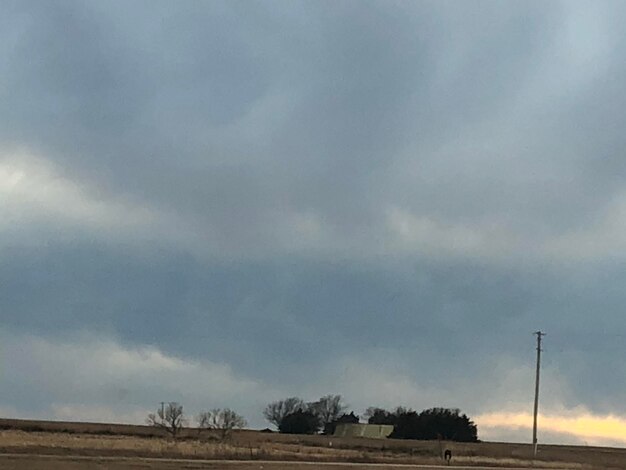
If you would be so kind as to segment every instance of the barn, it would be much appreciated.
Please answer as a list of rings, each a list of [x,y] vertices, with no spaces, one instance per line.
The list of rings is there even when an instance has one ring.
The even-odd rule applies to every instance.
[[[333,436],[342,437],[355,437],[378,438],[386,438],[392,433],[394,428],[393,425],[382,425],[358,423],[338,423]]]

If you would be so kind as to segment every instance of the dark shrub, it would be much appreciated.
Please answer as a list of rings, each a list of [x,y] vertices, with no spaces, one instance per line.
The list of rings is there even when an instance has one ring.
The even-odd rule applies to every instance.
[[[280,423],[279,430],[281,433],[296,434],[314,434],[318,432],[320,428],[320,424],[319,419],[316,415],[309,411],[299,410],[285,416]]]

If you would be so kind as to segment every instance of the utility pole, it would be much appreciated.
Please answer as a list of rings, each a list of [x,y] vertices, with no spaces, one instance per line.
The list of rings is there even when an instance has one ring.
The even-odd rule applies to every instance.
[[[542,336],[545,336],[545,333],[538,331],[532,334],[537,335],[537,349],[536,372],[535,390],[534,407],[533,430],[533,454],[535,458],[537,454],[537,424],[538,408],[539,392],[540,370],[541,348],[541,344]]]
[[[161,401],[163,402],[160,402],[161,406],[161,413],[160,418],[161,416],[161,422],[163,423],[165,419],[164,406],[165,402]]]

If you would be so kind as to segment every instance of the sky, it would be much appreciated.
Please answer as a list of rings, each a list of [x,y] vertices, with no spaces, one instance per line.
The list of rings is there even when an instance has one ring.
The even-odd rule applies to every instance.
[[[480,440],[531,441],[536,330],[544,331],[540,401],[539,442],[626,446],[626,379],[624,306],[626,302],[626,135],[623,129],[626,116],[626,3],[615,1],[236,1],[0,1],[0,415],[9,417],[142,423],[161,401],[179,401],[190,419],[204,408],[229,407],[243,414],[252,428],[267,427],[261,412],[268,402],[295,395],[311,401],[327,394],[341,394],[350,409],[361,415],[367,406],[426,408],[438,406],[459,408],[477,423]]]

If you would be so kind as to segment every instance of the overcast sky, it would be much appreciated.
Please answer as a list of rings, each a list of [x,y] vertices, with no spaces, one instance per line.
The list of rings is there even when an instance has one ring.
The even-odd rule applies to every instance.
[[[459,407],[477,421],[480,439],[531,439],[536,329],[546,331],[539,441],[595,443],[626,446],[626,325],[623,318],[626,301],[626,89],[626,3],[615,1],[519,2],[225,1],[0,1],[0,412],[3,416],[143,422],[160,401],[179,400],[191,416],[202,409],[229,406],[243,413],[253,427],[266,427],[261,411],[269,401],[297,394],[307,400],[339,392],[359,415],[368,406]]]

